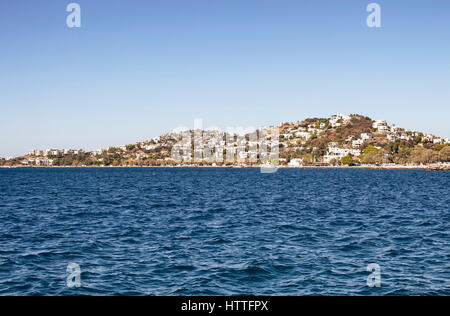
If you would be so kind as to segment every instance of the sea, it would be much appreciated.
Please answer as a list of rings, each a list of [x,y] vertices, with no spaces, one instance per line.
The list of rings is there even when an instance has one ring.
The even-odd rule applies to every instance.
[[[413,170],[316,169],[281,169],[274,173],[262,173],[256,168],[32,168],[26,169],[0,169],[0,295],[166,295],[170,296],[251,295],[450,295],[450,173]]]

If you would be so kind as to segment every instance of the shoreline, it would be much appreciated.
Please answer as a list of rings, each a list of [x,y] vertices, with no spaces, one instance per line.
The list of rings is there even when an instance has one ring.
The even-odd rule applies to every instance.
[[[431,171],[435,170],[439,171],[450,171],[449,166],[425,165],[420,166],[408,165],[397,165],[375,166],[370,166],[365,165],[361,166],[302,166],[298,167],[286,166],[278,166],[277,169],[357,169],[380,170],[424,170]],[[142,168],[223,168],[238,169],[261,168],[268,168],[264,166],[202,166],[182,165],[180,166],[0,166],[0,169],[49,169],[86,168],[86,169],[93,168],[116,168],[120,169],[127,168],[131,168],[135,169]]]

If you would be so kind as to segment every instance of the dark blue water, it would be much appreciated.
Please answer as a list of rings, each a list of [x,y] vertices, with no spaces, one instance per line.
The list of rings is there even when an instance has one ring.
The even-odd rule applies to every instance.
[[[152,168],[144,169],[0,169],[0,295],[229,295],[234,294],[279,295],[450,295],[450,172],[361,170],[281,170],[274,174],[261,174],[258,169],[177,169]],[[77,263],[81,268],[81,288],[69,288],[66,284],[68,263]],[[375,262],[381,266],[381,288],[368,288],[366,266]]]

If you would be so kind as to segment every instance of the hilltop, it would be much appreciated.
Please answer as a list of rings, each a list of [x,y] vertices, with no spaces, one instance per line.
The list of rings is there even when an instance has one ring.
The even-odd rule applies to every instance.
[[[276,126],[258,129],[253,133],[242,135],[217,131],[205,131],[201,130],[170,133],[147,140],[118,147],[111,147],[91,152],[81,150],[59,149],[33,150],[24,156],[7,159],[0,159],[0,166],[197,166],[201,165],[228,166],[240,165],[247,166],[259,165],[265,162],[261,148],[274,146],[278,148],[276,160],[281,165],[296,167],[314,165],[353,165],[408,164],[412,165],[450,162],[450,148],[449,139],[415,131],[409,131],[395,125],[389,125],[385,120],[375,120],[358,114],[348,115],[338,114],[328,118],[311,118],[296,122],[283,122]],[[210,157],[205,153],[211,153]]]

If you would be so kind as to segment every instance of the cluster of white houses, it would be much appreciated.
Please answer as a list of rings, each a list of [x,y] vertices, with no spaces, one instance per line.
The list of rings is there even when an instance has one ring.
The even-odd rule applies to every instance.
[[[248,158],[250,162],[257,162],[258,154],[261,160],[268,158],[264,155],[269,151],[272,152],[272,148],[279,148],[279,139],[278,134],[274,138],[273,133],[279,130],[272,127],[268,129],[261,128],[257,130],[251,129],[246,132],[242,131],[241,132],[231,131],[224,132],[218,129],[211,129],[206,131],[196,130],[193,134],[193,142],[189,131],[172,135],[177,141],[171,150],[172,156],[166,160],[172,160],[176,162],[225,162],[223,161],[244,163]]]
[[[254,137],[250,136],[250,141],[245,141],[245,135],[232,132],[224,132],[217,129],[203,131],[203,130],[175,132],[171,133],[145,141],[125,146],[104,148],[91,153],[101,162],[104,160],[101,156],[105,154],[120,154],[123,158],[130,159],[141,159],[150,158],[151,152],[157,150],[165,153],[166,157],[161,159],[155,159],[160,162],[166,161],[191,163],[192,162],[209,161],[222,162],[224,157],[224,153],[234,152],[237,160],[242,162],[249,158],[253,158],[257,157],[257,153],[256,148],[263,142],[272,139],[271,134],[265,134],[263,139],[259,138],[262,134],[260,130],[253,132]],[[206,157],[206,153],[212,153]],[[278,137],[276,140],[278,146]]]
[[[373,124],[373,128],[377,130],[378,133],[386,135],[387,140],[391,142],[395,142],[401,140],[409,141],[418,136],[423,136],[423,140],[431,143],[438,144],[445,144],[450,142],[448,138],[437,137],[433,135],[429,134],[424,135],[416,131],[408,132],[404,129],[395,125],[388,126],[387,122],[384,120],[376,120]]]
[[[238,134],[230,133],[233,137],[229,139],[226,133],[217,130],[203,131],[199,133],[193,133],[194,150],[191,155],[191,138],[183,138],[183,132],[173,133],[136,144],[140,149],[151,150],[167,146],[174,148],[180,155],[179,160],[185,162],[191,162],[193,157],[204,157],[205,148],[211,147],[214,161],[221,160],[223,153],[222,149],[234,148],[238,162],[257,156],[257,147],[261,145],[261,141],[270,141],[272,136],[267,132],[275,128],[272,126],[267,129],[262,127],[256,131],[263,132],[264,137],[242,142]],[[383,120],[373,121],[373,132],[362,133],[358,136],[350,136],[342,146],[336,143],[329,143],[327,152],[321,161],[328,164],[334,160],[338,161],[347,156],[359,157],[362,153],[360,148],[367,142],[374,139],[374,133],[385,135],[388,141],[393,142],[400,140],[408,141],[420,134],[416,132],[407,132],[403,129],[394,125],[390,126]],[[352,117],[344,114],[336,114],[327,120],[323,120],[302,126],[288,122],[281,122],[279,128],[283,131],[279,139],[279,145],[290,151],[296,151],[304,149],[303,145],[314,136],[318,136],[324,133],[329,127],[336,128],[348,124]],[[449,143],[448,139],[439,138],[431,135],[425,135],[425,140],[434,143]],[[289,165],[298,166],[303,163],[302,159],[291,159]],[[137,151],[137,158],[148,156],[141,151]],[[127,146],[121,146],[118,150],[127,152]],[[100,154],[106,150],[98,150],[95,154]],[[166,160],[173,160],[173,156],[165,159]],[[215,151],[215,157],[213,148],[220,149]]]
[[[329,145],[327,154],[324,156],[323,160],[325,163],[329,163],[333,160],[339,161],[343,158],[349,155],[356,157],[358,157],[362,154],[360,149],[347,148],[343,148],[337,147],[337,143],[330,143]]]
[[[164,152],[165,158],[156,160],[174,160],[171,154],[175,150],[179,152],[180,161],[188,162],[197,157],[203,157],[206,150],[210,147],[217,150],[210,150],[218,156],[214,159],[220,161],[223,156],[223,149],[233,148],[239,162],[250,158],[254,158],[258,155],[257,150],[264,142],[276,143],[276,146],[280,145],[288,151],[296,151],[303,150],[309,140],[322,134],[329,128],[337,128],[347,124],[353,119],[351,115],[337,114],[328,119],[321,119],[314,122],[302,124],[295,124],[288,122],[283,122],[277,127],[261,128],[257,130],[258,136],[243,141],[243,136],[237,133],[223,132],[216,130],[203,131],[199,133],[193,132],[193,145],[192,147],[191,131],[174,133],[170,133],[165,135],[131,145],[101,149],[88,153],[101,162],[104,154],[119,154],[128,159],[148,159],[153,152]],[[329,163],[334,160],[338,161],[347,156],[359,157],[364,144],[383,134],[389,142],[395,142],[400,140],[409,141],[419,136],[426,142],[437,144],[447,144],[450,140],[432,135],[409,131],[394,125],[389,126],[385,120],[375,120],[372,125],[373,131],[348,137],[342,144],[329,143],[327,152],[321,161],[325,163]],[[29,152],[22,162],[25,165],[51,166],[55,158],[86,154],[82,149],[55,149],[39,150],[35,149]],[[304,162],[300,159],[291,159],[289,165],[298,166]],[[273,139],[272,130],[279,130],[281,134]]]
[[[351,118],[351,116],[349,115],[340,114],[336,114],[331,117],[329,121],[332,128],[333,127],[338,127],[350,122]]]
[[[31,157],[24,159],[22,162],[23,165],[27,165],[46,166],[52,166],[54,161],[53,159],[39,157],[33,158],[35,157]]]
[[[374,133],[385,135],[387,140],[390,142],[395,142],[400,140],[409,141],[418,136],[421,136],[423,141],[429,142],[435,144],[445,144],[450,143],[448,138],[437,137],[433,135],[429,134],[424,135],[418,132],[408,132],[401,128],[395,125],[389,126],[385,120],[377,120],[373,122]],[[362,153],[359,148],[363,146],[365,142],[373,140],[374,136],[372,133],[362,133],[358,139],[356,136],[351,136],[346,139],[347,146],[339,146],[336,142],[329,143],[327,153],[323,158],[323,163],[329,163],[334,160],[338,161],[347,156],[359,157]],[[314,126],[310,125],[307,130],[295,131],[290,135],[283,135],[285,139],[293,139],[293,137],[303,137],[306,141],[311,137],[313,133],[319,134],[324,131],[320,129],[325,127],[326,123],[321,123],[319,130],[312,128]],[[330,127],[338,127],[344,125],[351,121],[351,116],[340,114],[332,116],[329,120]],[[291,166],[298,166],[302,165],[302,159],[292,159],[289,164]],[[302,149],[302,147],[294,147],[291,149]],[[293,132],[288,130],[288,132]]]
[[[55,158],[60,158],[66,156],[74,156],[86,153],[80,149],[52,149],[42,150],[34,149],[27,153],[26,158],[22,160],[22,164],[25,165],[48,166],[52,166]]]
[[[28,156],[39,157],[51,157],[49,156],[58,157],[62,157],[68,155],[79,155],[84,153],[84,151],[80,149],[76,150],[77,149],[53,149],[41,150],[35,149],[27,153]]]
[[[92,152],[92,156],[99,156],[105,153],[113,153],[122,154],[125,152],[129,151],[129,146],[133,146],[138,148],[136,154],[138,157],[144,158],[148,156],[144,152],[144,150],[148,151],[157,149],[163,146],[167,137],[162,135],[161,137],[157,137],[130,145],[125,145],[117,147],[110,147],[103,149],[99,149]],[[166,145],[171,143],[167,140]]]
[[[329,163],[333,160],[340,160],[349,155],[356,157],[361,156],[361,150],[358,149],[367,141],[373,140],[373,133],[362,133],[358,139],[354,139],[352,135],[346,140],[352,143],[352,148],[340,148],[337,143],[329,143],[328,151],[322,162]],[[403,140],[407,141],[411,140],[415,137],[420,136],[420,132],[407,132],[402,128],[395,125],[389,126],[385,120],[375,120],[372,127],[380,134],[384,134],[389,142],[395,142],[399,140]],[[447,137],[446,139],[428,134],[424,136],[424,140],[436,144],[444,144],[449,143],[449,139]]]

